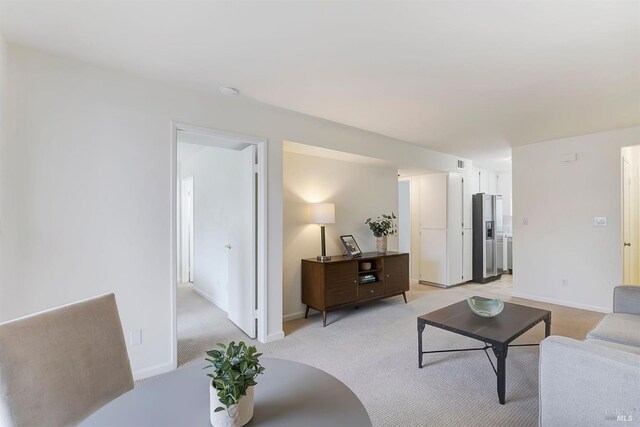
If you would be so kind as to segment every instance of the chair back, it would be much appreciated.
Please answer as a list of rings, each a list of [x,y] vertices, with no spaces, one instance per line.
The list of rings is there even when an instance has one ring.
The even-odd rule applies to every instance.
[[[76,425],[105,404],[133,388],[132,373],[114,294],[108,294],[0,324],[0,427],[56,427]]]

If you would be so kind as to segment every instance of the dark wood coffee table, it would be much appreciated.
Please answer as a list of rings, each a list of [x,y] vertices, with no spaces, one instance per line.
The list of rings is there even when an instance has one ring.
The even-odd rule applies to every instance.
[[[497,377],[497,388],[500,405],[505,403],[506,358],[509,347],[526,346],[536,346],[540,344],[509,344],[539,323],[545,321],[545,337],[549,336],[551,331],[551,311],[505,302],[503,311],[498,315],[492,318],[483,318],[472,312],[466,300],[454,304],[418,317],[417,319],[419,368],[423,367],[423,354],[481,350],[485,352]],[[485,347],[445,350],[423,351],[423,343],[422,336],[426,325],[432,326],[475,339],[484,343]],[[493,351],[497,360],[497,369],[487,351],[490,347]]]

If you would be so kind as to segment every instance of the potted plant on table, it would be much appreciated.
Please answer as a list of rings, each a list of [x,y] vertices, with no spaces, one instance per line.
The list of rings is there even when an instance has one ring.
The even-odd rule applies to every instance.
[[[210,363],[205,369],[212,368],[213,372],[206,375],[212,378],[210,385],[210,422],[215,427],[238,427],[247,424],[253,416],[254,402],[254,387],[257,383],[254,379],[265,370],[260,364],[259,358],[263,353],[258,353],[255,346],[247,346],[242,340],[237,345],[233,341],[227,346],[218,342],[219,349],[214,349],[206,352],[207,356],[206,361]]]
[[[390,214],[383,214],[376,219],[368,218],[365,222],[373,233],[376,238],[377,253],[386,253],[387,247],[387,236],[393,235],[397,234],[397,227],[395,214],[393,212]]]

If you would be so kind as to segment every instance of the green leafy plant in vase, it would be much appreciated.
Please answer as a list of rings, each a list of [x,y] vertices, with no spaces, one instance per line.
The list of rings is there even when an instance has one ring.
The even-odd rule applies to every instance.
[[[255,346],[248,346],[242,341],[237,344],[233,341],[227,345],[218,342],[219,349],[208,350],[205,360],[210,363],[204,369],[213,369],[213,373],[206,374],[212,379],[210,385],[210,422],[215,427],[238,427],[247,424],[253,416],[254,400],[254,388],[257,376],[263,373],[264,369],[260,364],[259,358],[263,353],[258,353]]]
[[[369,218],[365,221],[376,238],[377,253],[386,253],[387,249],[387,236],[397,235],[397,218],[393,212],[390,214],[383,214],[375,219]]]

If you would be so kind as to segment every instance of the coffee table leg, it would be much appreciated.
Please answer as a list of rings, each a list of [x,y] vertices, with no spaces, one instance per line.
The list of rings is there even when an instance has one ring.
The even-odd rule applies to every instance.
[[[420,320],[419,319],[417,323],[418,339],[418,357],[419,361],[418,366],[421,370],[422,367],[423,357],[423,349],[422,338],[423,332],[425,328],[425,324],[420,322]]]
[[[508,346],[504,345],[502,346],[493,346],[493,350],[495,355],[497,359],[497,388],[499,399],[500,404],[505,404],[506,378],[506,361]]]
[[[551,332],[551,314],[550,314],[544,319],[545,325],[545,338],[550,336]]]

